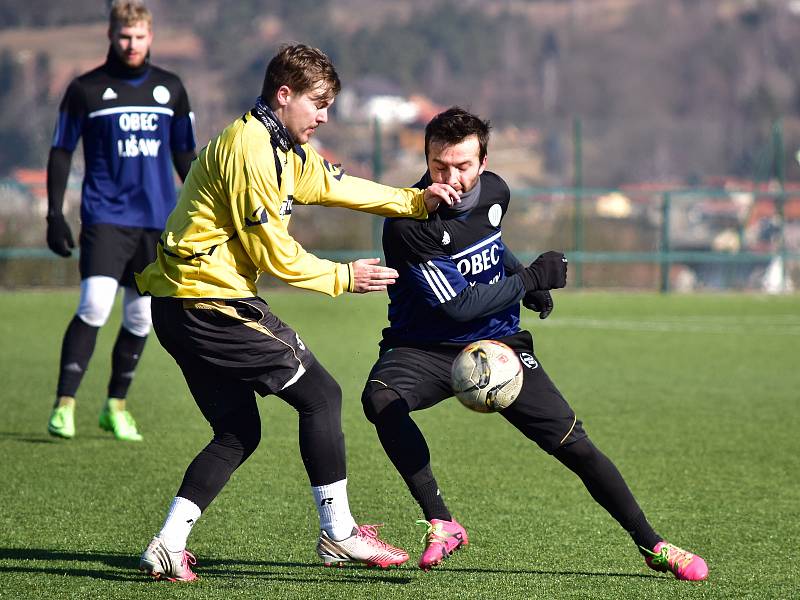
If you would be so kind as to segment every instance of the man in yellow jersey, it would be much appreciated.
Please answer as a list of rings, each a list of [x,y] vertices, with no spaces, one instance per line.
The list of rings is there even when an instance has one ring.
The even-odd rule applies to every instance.
[[[346,489],[345,447],[341,424],[341,389],[292,329],[271,313],[268,304],[257,296],[256,280],[262,272],[296,286],[336,296],[344,292],[381,291],[394,282],[397,271],[378,265],[378,259],[362,259],[343,265],[308,254],[290,235],[287,228],[294,202],[344,207],[382,215],[424,218],[442,202],[453,204],[459,194],[447,184],[434,184],[424,190],[393,188],[350,176],[323,159],[307,142],[317,127],[328,120],[327,112],[340,88],[339,77],[327,56],[317,49],[298,44],[284,47],[268,64],[261,94],[254,107],[209,142],[192,165],[178,202],[159,241],[157,257],[136,279],[140,292],[151,295],[153,325],[159,340],[180,366],[195,401],[214,431],[212,440],[189,465],[163,526],[140,557],[140,569],[153,577],[181,581],[192,581],[194,558],[185,548],[191,528],[240,465],[252,454],[260,440],[261,425],[255,395],[275,394],[298,411],[300,451],[320,517],[320,534],[316,551],[326,565],[351,561],[384,567],[405,562],[409,554],[379,539],[375,526],[358,526],[350,513]]]

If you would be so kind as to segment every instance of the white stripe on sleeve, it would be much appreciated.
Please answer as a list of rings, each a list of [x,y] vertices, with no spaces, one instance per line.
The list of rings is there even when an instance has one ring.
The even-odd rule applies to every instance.
[[[432,289],[440,303],[444,303],[447,299],[443,297],[442,292],[439,287],[434,281],[432,276],[429,272],[426,264],[421,264],[420,267],[423,275],[428,283],[429,287]]]
[[[449,292],[450,299],[456,296],[456,292],[450,284],[445,275],[432,261],[428,261],[427,265],[430,265],[430,268],[437,273],[446,291]]]
[[[446,279],[443,273],[430,260],[426,263],[419,265],[427,281],[441,303],[447,302],[455,296],[455,292]]]

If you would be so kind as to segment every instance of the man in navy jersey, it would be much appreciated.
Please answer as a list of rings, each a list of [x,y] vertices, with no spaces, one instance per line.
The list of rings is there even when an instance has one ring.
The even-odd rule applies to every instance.
[[[183,181],[195,155],[193,119],[185,89],[176,75],[150,64],[149,53],[153,37],[151,12],[138,0],[116,0],[111,7],[108,35],[111,44],[104,64],[72,80],[61,103],[47,168],[48,211],[47,216],[47,244],[54,253],[67,258],[75,246],[72,233],[63,215],[63,201],[73,153],[82,136],[85,168],[81,204],[80,260],[81,290],[78,308],[67,329],[63,339],[55,404],[48,425],[49,434],[69,439],[75,436],[75,396],[92,354],[99,328],[108,320],[119,285],[124,290],[122,323],[112,353],[112,369],[106,401],[99,418],[100,427],[113,433],[117,439],[140,442],[142,438],[126,405],[126,395],[151,326],[150,297],[139,297],[132,275],[153,261],[159,236],[176,201],[173,166]]]
[[[499,413],[519,431],[578,475],[594,499],[628,532],[651,568],[671,572],[679,579],[705,580],[708,570],[702,558],[666,542],[654,531],[616,467],[589,439],[576,415],[547,375],[534,352],[531,334],[519,328],[520,301],[545,319],[554,308],[550,290],[566,286],[567,261],[562,253],[550,251],[524,267],[503,244],[500,226],[509,206],[510,190],[502,178],[486,170],[489,123],[455,106],[435,117],[425,128],[425,147],[428,170],[416,187],[424,187],[433,182],[450,184],[459,194],[462,202],[441,208],[426,220],[386,218],[382,242],[388,266],[399,271],[397,282],[389,288],[389,326],[383,332],[379,359],[371,371],[361,398],[366,416],[375,425],[380,442],[422,510],[427,531],[419,567],[428,571],[468,542],[467,530],[452,517],[432,472],[428,445],[409,413],[428,408],[452,396],[450,369],[456,354],[469,343],[481,339],[500,339],[517,353],[523,365],[524,383],[517,400]]]

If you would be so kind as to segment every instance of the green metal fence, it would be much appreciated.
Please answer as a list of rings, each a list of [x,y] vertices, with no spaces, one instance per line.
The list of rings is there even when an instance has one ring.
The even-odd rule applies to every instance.
[[[543,251],[556,248],[566,252],[570,260],[570,288],[657,289],[663,291],[719,290],[790,291],[800,279],[800,191],[774,190],[672,189],[668,190],[564,188],[527,188],[512,190],[512,208],[504,223],[504,240],[521,260],[530,261]],[[40,247],[23,248],[0,248],[0,288],[71,285],[78,282],[76,258],[65,260]],[[340,246],[314,252],[338,261],[380,254],[380,219],[373,218],[372,248],[350,247],[348,229],[352,232],[368,224],[362,215],[360,221],[343,221],[336,226],[342,230]],[[308,211],[304,226],[293,228],[299,234],[316,218],[324,228],[327,211]]]
[[[656,287],[665,293],[675,286],[676,267],[695,278],[691,289],[741,289],[775,291],[791,291],[800,269],[800,195],[785,190],[719,189],[672,189],[668,190],[560,188],[515,189],[512,193],[517,210],[504,227],[504,238],[521,258],[532,259],[541,249],[556,248],[565,250],[570,258],[572,287]],[[594,277],[587,281],[587,271],[598,265],[646,265],[650,269],[638,269],[627,280],[623,277],[604,283],[598,279],[598,270],[594,268]],[[525,218],[533,212],[544,218]],[[547,205],[547,210],[536,209]]]

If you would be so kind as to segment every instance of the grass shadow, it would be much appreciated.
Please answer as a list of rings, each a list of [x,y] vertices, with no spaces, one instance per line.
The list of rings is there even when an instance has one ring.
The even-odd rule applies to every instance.
[[[13,441],[35,444],[75,444],[75,439],[67,439],[61,438],[45,433],[40,435],[36,433],[4,432],[0,431],[0,439],[4,438]],[[99,430],[97,432],[89,433],[80,433],[80,437],[81,441],[88,440],[92,441],[101,440],[115,443],[119,443],[112,434],[103,432]]]
[[[601,572],[562,570],[526,569],[501,569],[474,567],[454,567],[440,566],[435,569],[437,571],[455,573],[461,572],[468,573],[480,573],[505,575],[507,574],[565,576],[604,577],[643,578],[658,578],[662,576],[654,573],[634,573],[612,572]]]
[[[127,553],[96,551],[71,551],[19,548],[0,548],[0,561],[25,561],[24,565],[0,565],[0,573],[22,572],[123,581],[144,581],[142,575],[138,573],[138,556]],[[202,559],[197,571],[199,576],[217,579],[232,579],[244,576],[270,581],[319,583],[320,578],[298,578],[268,569],[313,569],[318,571],[323,567],[317,562],[308,563],[276,561],[261,561],[207,557]],[[496,575],[520,575],[634,578],[640,579],[659,578],[658,574],[567,570],[486,568],[480,567],[454,567],[443,565],[436,568],[432,573],[462,573]],[[416,578],[401,575],[402,571],[396,568],[390,571],[358,565],[348,565],[341,569],[326,569],[325,580],[332,582],[390,583],[404,585],[412,582]],[[48,564],[54,562],[101,563],[112,570],[67,567],[54,567]]]
[[[119,581],[151,581],[138,572],[138,556],[127,553],[96,551],[66,551],[35,548],[0,548],[0,573],[27,573],[76,577],[90,577],[96,579]],[[302,578],[264,569],[313,569],[317,571],[324,569],[320,563],[309,563],[208,558],[203,560],[197,572],[200,577],[210,577],[216,579],[232,579],[245,576],[267,581],[319,583],[320,577]],[[385,574],[383,570],[357,566],[346,569],[326,569],[324,579],[332,583],[350,582],[392,584],[409,584],[412,578]],[[74,567],[54,567],[49,563],[65,563],[100,563],[110,569],[100,567],[95,569]],[[1,561],[17,561],[26,564],[6,565]]]
[[[48,435],[46,434],[38,435],[29,433],[9,432],[0,431],[0,438],[5,438],[11,440],[28,443],[39,444],[57,444],[64,441]]]

